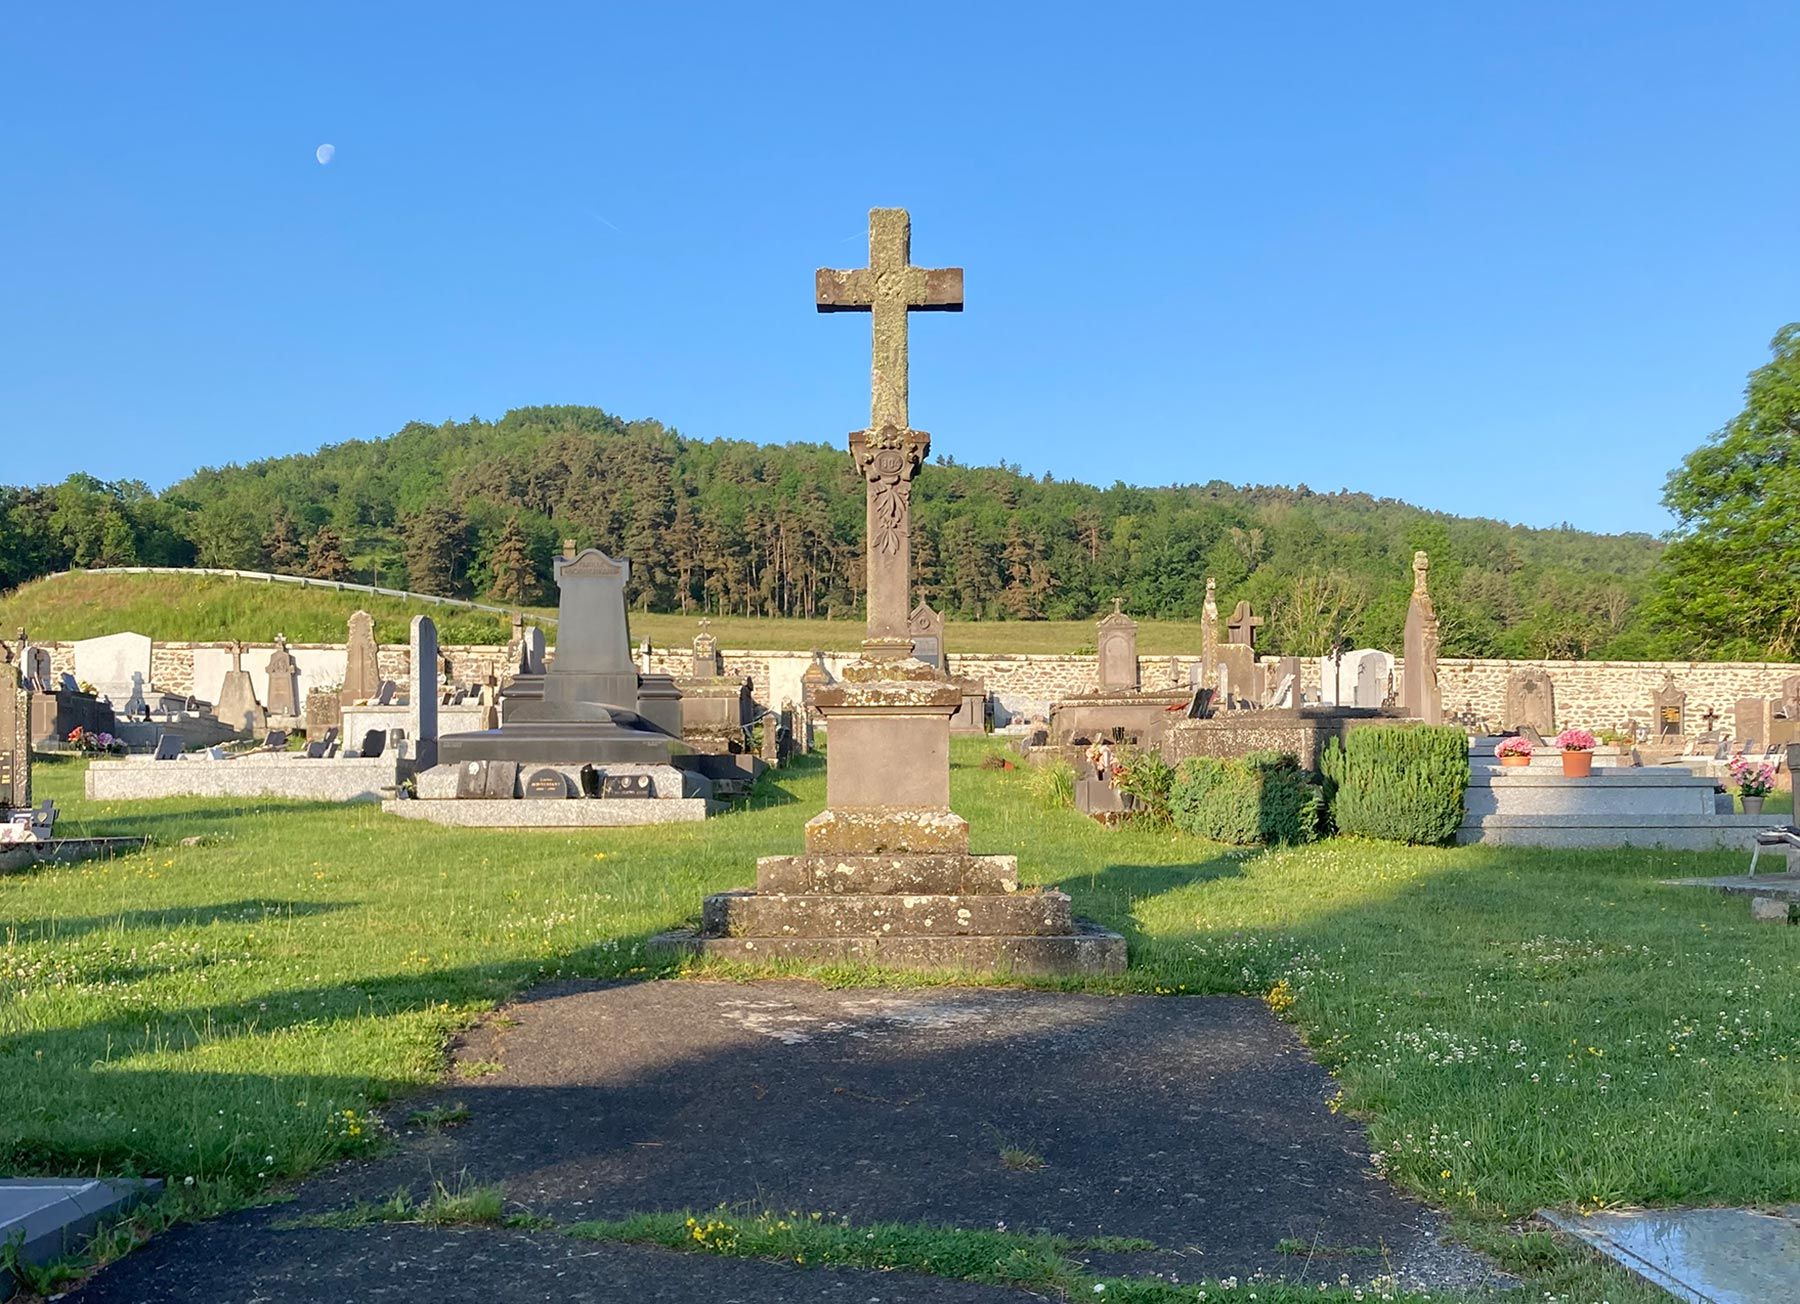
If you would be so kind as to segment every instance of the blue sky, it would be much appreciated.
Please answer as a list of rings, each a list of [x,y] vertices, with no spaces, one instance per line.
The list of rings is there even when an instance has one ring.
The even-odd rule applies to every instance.
[[[662,420],[695,437],[837,441],[867,418],[868,319],[812,311],[812,269],[863,264],[870,205],[910,207],[915,262],[967,268],[967,311],[914,317],[912,418],[944,453],[1090,481],[1307,483],[1535,524],[1660,531],[1666,472],[1733,412],[1775,329],[1800,315],[1800,170],[1793,167],[1798,6],[975,5],[43,6],[8,11],[0,53],[0,431],[8,482],[55,480],[76,469],[163,486],[192,470],[528,404],[578,402]]]

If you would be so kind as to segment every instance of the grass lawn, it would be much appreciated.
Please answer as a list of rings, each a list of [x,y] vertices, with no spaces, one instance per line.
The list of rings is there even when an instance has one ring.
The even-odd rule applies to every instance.
[[[1069,890],[1079,910],[1129,935],[1131,972],[1093,987],[1166,993],[1251,992],[1294,1022],[1343,1086],[1336,1104],[1368,1120],[1378,1161],[1399,1184],[1485,1227],[1543,1205],[1794,1202],[1800,1195],[1800,929],[1751,924],[1744,900],[1658,886],[1660,878],[1743,868],[1746,855],[1412,848],[1343,842],[1259,854],[1223,849],[1174,834],[1104,828],[1033,801],[1025,772],[977,769],[986,741],[958,741],[952,791],[981,851],[1020,851],[1022,876]],[[81,762],[60,759],[38,767],[38,792],[65,808],[65,831],[152,833],[152,852],[111,863],[47,868],[0,879],[0,1172],[126,1171],[189,1179],[217,1205],[380,1142],[373,1106],[439,1077],[448,1033],[544,976],[646,974],[643,938],[695,915],[703,893],[751,881],[755,856],[798,849],[803,821],[823,805],[823,767],[811,760],[765,784],[759,807],[701,825],[577,834],[457,831],[399,822],[371,807],[192,801],[100,805],[81,798]]]
[[[43,640],[73,640],[130,630],[164,641],[270,640],[280,631],[294,642],[343,642],[347,617],[361,607],[376,618],[378,639],[404,643],[412,614],[432,615],[445,643],[504,643],[508,627],[504,617],[370,595],[199,575],[109,575],[74,573],[33,582],[0,597],[0,629],[25,628]],[[1095,621],[948,621],[945,640],[951,653],[1092,653],[1095,645]],[[724,648],[774,651],[855,650],[867,632],[862,617],[853,615],[837,620],[770,619],[715,615],[712,630]],[[1199,623],[1147,620],[1140,623],[1139,648],[1144,655],[1199,654]],[[665,648],[692,643],[699,614],[631,613],[632,636]],[[554,617],[555,604],[532,610]]]

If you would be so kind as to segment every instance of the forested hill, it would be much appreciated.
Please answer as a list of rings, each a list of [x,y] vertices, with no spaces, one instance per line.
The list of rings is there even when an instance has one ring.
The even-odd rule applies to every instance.
[[[158,564],[250,567],[378,581],[419,591],[527,602],[546,599],[550,561],[564,536],[631,558],[633,603],[641,609],[807,617],[852,614],[860,600],[863,488],[843,448],[819,444],[766,445],[688,439],[654,421],[625,422],[589,406],[513,410],[497,422],[413,423],[390,437],[195,474],[161,495],[78,476],[58,487],[0,490],[0,588],[68,566]],[[1656,649],[1637,615],[1662,545],[1648,536],[1531,529],[1445,515],[1359,494],[1213,484],[1104,489],[1027,475],[1015,467],[976,468],[938,459],[915,481],[915,569],[920,593],[955,618],[1088,618],[1120,593],[1140,616],[1197,617],[1208,574],[1217,579],[1223,609],[1245,597],[1266,617],[1265,647],[1316,655],[1341,634],[1357,644],[1398,646],[1409,588],[1412,551],[1429,550],[1446,655],[1632,656]]]

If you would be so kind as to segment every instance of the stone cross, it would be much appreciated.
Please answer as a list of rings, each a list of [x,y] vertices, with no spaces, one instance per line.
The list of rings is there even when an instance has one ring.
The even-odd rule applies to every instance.
[[[1263,618],[1254,615],[1250,604],[1246,599],[1238,603],[1228,624],[1228,641],[1232,644],[1245,645],[1254,648],[1258,629],[1264,622]]]
[[[868,311],[872,319],[871,417],[868,429],[850,435],[850,451],[867,484],[868,637],[864,646],[865,657],[881,660],[906,657],[912,648],[906,627],[910,597],[910,483],[930,449],[930,435],[909,425],[908,312],[963,310],[963,273],[961,268],[924,269],[910,263],[910,217],[904,209],[875,209],[870,211],[868,267],[848,270],[818,269],[815,280],[816,306],[820,312]]]

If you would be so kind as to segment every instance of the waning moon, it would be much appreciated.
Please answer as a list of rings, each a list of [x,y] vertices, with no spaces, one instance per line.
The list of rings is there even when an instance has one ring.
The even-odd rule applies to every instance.
[[[317,162],[321,165],[331,164],[336,152],[335,144],[325,143],[318,146],[315,152]]]

